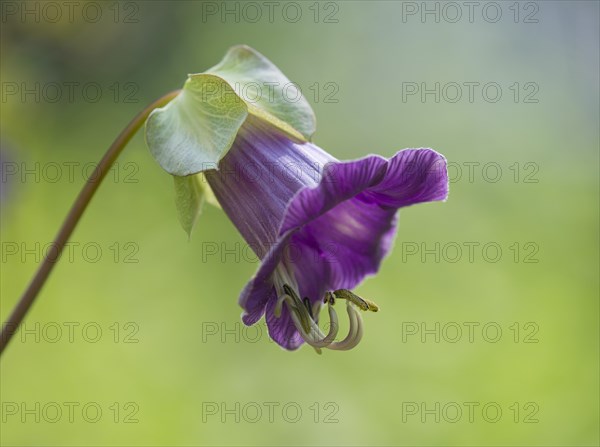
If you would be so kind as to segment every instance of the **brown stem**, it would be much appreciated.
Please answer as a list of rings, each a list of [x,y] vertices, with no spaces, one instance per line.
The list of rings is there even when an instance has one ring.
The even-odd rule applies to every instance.
[[[102,181],[126,145],[141,127],[152,111],[156,108],[164,106],[179,94],[180,90],[176,90],[161,97],[148,106],[138,114],[132,120],[113,142],[93,172],[89,177],[64,221],[49,250],[28,287],[17,304],[9,318],[3,327],[0,336],[0,356],[4,350],[25,316],[47,279],[73,231]]]

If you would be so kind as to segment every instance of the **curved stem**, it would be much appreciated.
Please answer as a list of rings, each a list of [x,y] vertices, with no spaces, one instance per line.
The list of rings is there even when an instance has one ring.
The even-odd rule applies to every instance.
[[[179,94],[180,90],[176,90],[165,95],[149,105],[137,115],[133,119],[114,141],[89,177],[64,221],[52,244],[51,248],[40,265],[35,275],[5,324],[0,335],[0,355],[2,353],[19,326],[47,279],[73,231],[102,181],[126,145],[141,127],[152,111],[156,108],[164,106]]]

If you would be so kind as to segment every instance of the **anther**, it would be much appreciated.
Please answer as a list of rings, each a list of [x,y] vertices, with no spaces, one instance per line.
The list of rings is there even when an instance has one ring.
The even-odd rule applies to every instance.
[[[378,305],[373,302],[369,300],[364,299],[347,289],[340,289],[333,292],[334,296],[339,299],[345,299],[351,302],[364,311],[370,311],[377,312],[379,309]]]
[[[284,283],[283,288],[285,296],[289,296],[293,302],[293,307],[297,312],[300,319],[303,327],[307,333],[311,331],[311,322],[314,322],[308,310],[306,310],[305,305],[300,299],[295,291],[288,285]],[[301,310],[305,310],[304,312]]]
[[[310,298],[306,297],[303,299],[303,303],[306,307],[311,318],[314,320],[313,310],[309,299]]]
[[[334,296],[332,292],[326,292],[325,297],[323,302],[326,304],[329,303],[332,305],[336,304],[335,303],[335,299]]]

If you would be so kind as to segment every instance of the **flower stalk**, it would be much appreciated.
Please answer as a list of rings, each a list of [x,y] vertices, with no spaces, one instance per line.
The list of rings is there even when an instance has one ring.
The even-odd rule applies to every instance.
[[[40,265],[33,278],[9,317],[3,326],[0,336],[0,355],[1,355],[31,307],[50,274],[75,228],[98,188],[114,163],[128,143],[137,132],[141,128],[152,111],[167,104],[179,94],[181,90],[176,90],[165,95],[153,102],[136,115],[113,142],[84,185],[58,232],[48,252]]]

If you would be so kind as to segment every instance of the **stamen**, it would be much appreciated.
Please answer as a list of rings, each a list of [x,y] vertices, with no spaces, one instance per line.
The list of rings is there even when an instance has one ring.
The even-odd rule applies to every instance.
[[[324,335],[316,323],[312,320],[311,331],[305,331],[297,314],[290,309],[290,313],[296,327],[304,340],[310,345],[316,348],[320,348],[327,347],[335,340],[339,327],[337,316],[334,308],[330,305],[328,309],[330,320],[330,327],[327,336]]]
[[[350,320],[350,329],[346,338],[340,342],[331,343],[327,348],[334,350],[349,350],[358,345],[361,340],[363,335],[362,318],[360,314],[355,310],[350,301],[348,301],[346,309]]]
[[[365,311],[378,311],[379,307],[371,301],[362,298],[347,289],[341,289],[326,292],[323,302],[319,301],[312,303],[308,297],[301,299],[296,291],[298,288],[293,276],[286,270],[282,270],[276,279],[276,287],[281,293],[275,305],[274,314],[277,318],[281,317],[284,302],[286,303],[291,319],[302,338],[320,354],[322,348],[328,348],[334,350],[349,350],[358,345],[363,335],[362,317],[355,307]],[[349,320],[349,330],[347,335],[341,342],[334,342],[339,330],[338,318],[334,306],[336,299],[346,299],[346,309]],[[323,333],[318,324],[318,318],[322,304],[327,304],[330,324],[327,336]]]
[[[320,311],[321,307],[321,303],[318,301],[316,301],[312,306],[312,315],[315,316],[314,320],[317,324],[319,320]]]
[[[303,299],[303,303],[306,307],[308,311],[310,317],[314,320],[314,316],[312,307],[310,303],[310,301],[308,297],[306,297]]]
[[[311,322],[314,322],[312,318],[308,313],[303,303],[298,296],[294,290],[288,285],[284,283],[283,289],[287,296],[291,297],[293,301],[293,306],[298,312],[299,317],[301,318],[302,326],[307,334],[311,329]]]
[[[286,294],[282,294],[278,299],[275,306],[274,311],[275,316],[279,318],[281,317],[282,307],[283,302],[287,300],[288,304],[293,304],[291,297]]]
[[[345,299],[354,304],[364,311],[369,311],[377,312],[379,309],[378,305],[373,302],[369,300],[364,299],[347,289],[340,289],[333,292],[334,296],[339,299]]]
[[[333,306],[335,303],[335,298],[333,293],[328,291],[327,293],[326,291],[325,297],[323,302],[326,303],[331,303]]]

